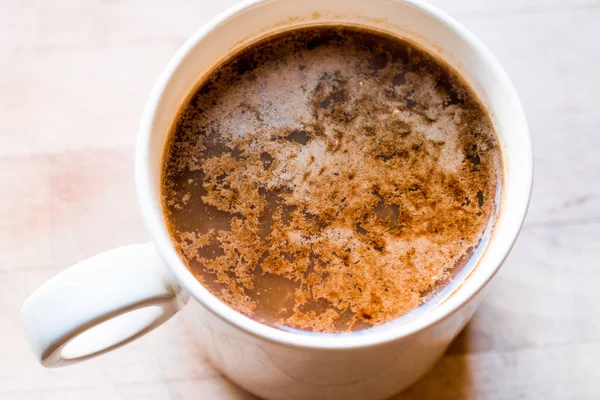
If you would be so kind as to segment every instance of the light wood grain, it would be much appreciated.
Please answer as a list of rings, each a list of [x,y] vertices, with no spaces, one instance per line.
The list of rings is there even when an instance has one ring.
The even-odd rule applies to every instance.
[[[133,183],[133,149],[138,120],[149,90],[172,54],[201,24],[236,0],[179,2],[130,0],[72,2],[65,0],[0,1],[0,177],[0,386],[0,399],[196,399],[248,399],[253,398],[220,376],[205,360],[185,311],[160,329],[119,350],[92,361],[66,369],[48,371],[38,366],[29,352],[18,317],[19,305],[35,287],[71,264],[107,248],[148,239],[137,206]],[[532,202],[524,230],[478,313],[434,369],[419,383],[396,399],[600,399],[600,295],[597,288],[600,281],[600,134],[600,76],[600,0],[439,0],[432,2],[458,18],[488,45],[508,71],[524,101],[534,141],[536,174]]]

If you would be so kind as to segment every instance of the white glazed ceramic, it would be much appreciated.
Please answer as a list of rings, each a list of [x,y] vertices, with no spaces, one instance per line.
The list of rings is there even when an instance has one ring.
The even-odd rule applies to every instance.
[[[532,176],[532,152],[526,120],[517,94],[505,72],[486,48],[467,30],[447,15],[423,2],[391,0],[251,0],[231,8],[200,29],[177,53],[168,65],[151,93],[140,124],[136,158],[136,173],[139,201],[153,244],[127,246],[97,255],[66,270],[42,286],[28,298],[22,308],[22,319],[34,353],[44,366],[53,367],[83,360],[122,345],[161,324],[192,299],[189,305],[197,310],[198,340],[205,346],[214,365],[235,382],[251,392],[267,399],[376,399],[388,397],[412,384],[430,368],[471,317],[484,295],[486,285],[498,270],[516,238],[524,218],[530,195]],[[160,179],[161,158],[168,132],[180,106],[203,77],[230,54],[252,42],[276,32],[296,27],[317,24],[341,24],[362,26],[396,35],[411,41],[448,62],[467,80],[491,112],[502,149],[504,165],[501,210],[489,243],[478,264],[455,291],[434,307],[415,318],[380,329],[354,334],[330,335],[300,335],[268,327],[242,315],[227,306],[200,285],[180,260],[171,242],[161,214]]]

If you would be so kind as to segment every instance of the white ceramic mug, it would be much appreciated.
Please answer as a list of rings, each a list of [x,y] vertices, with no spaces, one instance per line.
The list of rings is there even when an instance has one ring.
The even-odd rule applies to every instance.
[[[530,195],[532,179],[532,152],[526,120],[516,91],[498,62],[474,36],[449,16],[422,2],[391,0],[254,0],[244,2],[226,11],[201,28],[174,56],[152,91],[141,121],[136,152],[136,178],[140,206],[153,243],[127,246],[97,255],[66,270],[47,282],[26,300],[21,313],[27,335],[36,356],[45,367],[60,366],[90,358],[126,343],[160,325],[188,303],[197,309],[198,339],[205,347],[214,365],[224,374],[252,393],[271,399],[306,399],[310,398],[377,399],[389,396],[411,385],[431,367],[470,318],[481,301],[487,284],[500,267],[516,238],[524,218]],[[441,58],[457,70],[471,86],[489,110],[499,138],[504,164],[500,212],[489,242],[477,265],[453,292],[429,310],[403,323],[355,334],[302,335],[275,329],[259,323],[231,309],[203,287],[186,268],[178,256],[169,237],[161,211],[160,190],[161,161],[168,133],[175,116],[190,92],[213,68],[234,52],[261,38],[290,28],[321,24],[339,24],[363,26],[405,38]]]

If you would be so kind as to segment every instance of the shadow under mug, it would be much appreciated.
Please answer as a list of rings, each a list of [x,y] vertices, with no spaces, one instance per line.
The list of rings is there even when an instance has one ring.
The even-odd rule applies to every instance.
[[[387,397],[407,387],[428,371],[471,317],[484,296],[485,288],[510,251],[524,219],[530,196],[532,177],[532,151],[526,119],[516,91],[500,65],[487,49],[466,29],[446,14],[423,2],[404,0],[250,0],[229,9],[204,26],[184,44],[167,66],[150,94],[140,125],[136,150],[136,184],[142,214],[152,237],[152,243],[126,246],[97,255],[75,265],[46,282],[25,301],[21,313],[27,336],[36,357],[46,367],[63,366],[93,357],[125,344],[162,324],[187,304],[195,310],[199,341],[205,348],[213,364],[224,374],[250,392],[268,399],[305,399],[310,398],[377,399]],[[200,284],[186,268],[178,256],[169,237],[161,211],[160,180],[162,154],[172,122],[191,91],[216,66],[234,52],[264,37],[289,29],[313,25],[354,25],[388,33],[408,40],[447,62],[467,81],[490,112],[500,143],[503,161],[502,195],[499,215],[487,246],[475,268],[452,293],[417,318],[382,329],[362,331],[358,333],[309,335],[291,333],[263,325],[229,308]]]

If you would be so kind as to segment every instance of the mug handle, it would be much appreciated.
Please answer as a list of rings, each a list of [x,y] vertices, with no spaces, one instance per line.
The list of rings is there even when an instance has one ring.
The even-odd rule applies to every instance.
[[[74,265],[46,282],[27,298],[21,309],[21,316],[28,340],[38,361],[45,367],[61,367],[91,358],[121,346],[143,335],[165,322],[185,305],[189,297],[181,288],[156,251],[152,244],[135,244],[114,249],[94,256]]]

